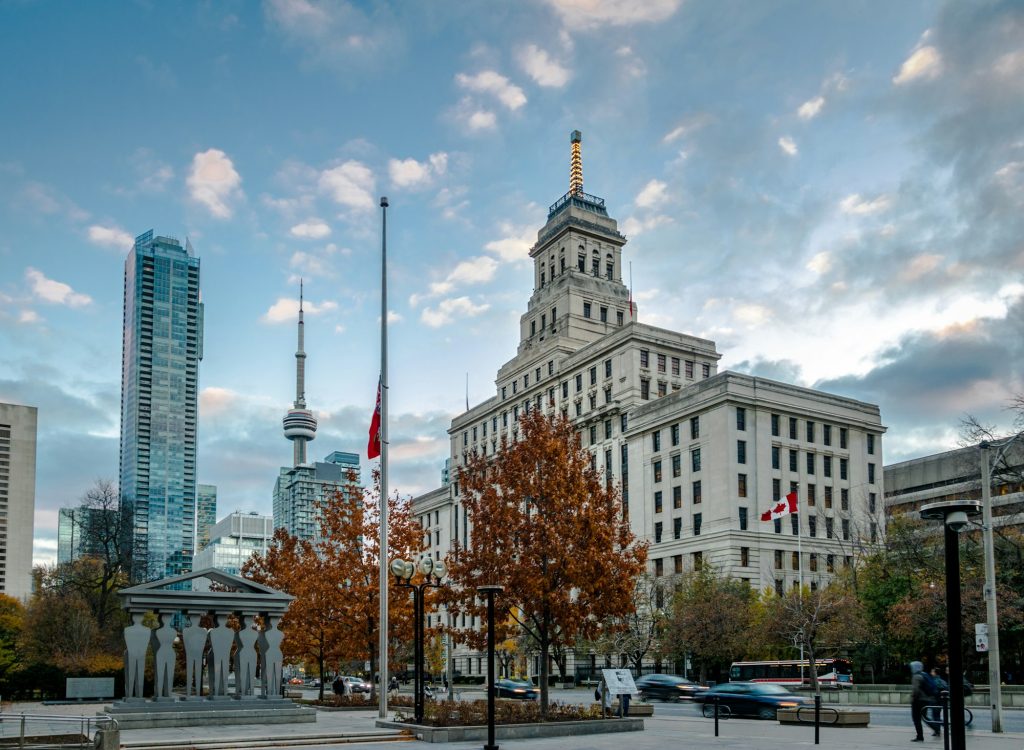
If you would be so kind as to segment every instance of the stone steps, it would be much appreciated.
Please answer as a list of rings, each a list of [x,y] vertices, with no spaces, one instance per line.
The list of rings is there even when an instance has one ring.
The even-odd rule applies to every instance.
[[[192,750],[232,750],[236,748],[292,747],[364,743],[373,742],[404,742],[414,740],[409,730],[389,730],[379,729],[374,731],[297,735],[282,735],[277,737],[229,739],[148,741],[121,741],[121,750],[175,750],[181,748]]]

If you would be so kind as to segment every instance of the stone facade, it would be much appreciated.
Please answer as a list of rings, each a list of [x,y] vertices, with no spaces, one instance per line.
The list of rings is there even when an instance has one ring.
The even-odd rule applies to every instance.
[[[32,546],[34,522],[37,438],[37,407],[0,403],[0,512],[0,592],[19,599],[26,599],[32,593]]]

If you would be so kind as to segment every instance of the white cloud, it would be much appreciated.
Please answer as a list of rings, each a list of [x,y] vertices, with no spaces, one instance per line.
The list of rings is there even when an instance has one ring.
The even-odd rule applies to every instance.
[[[522,69],[540,86],[559,88],[565,86],[571,78],[570,70],[554,59],[544,50],[533,44],[529,44],[518,51],[517,58]]]
[[[92,304],[92,299],[87,295],[75,292],[70,285],[47,278],[42,272],[30,267],[26,271],[25,275],[34,296],[44,302],[63,305],[74,308],[83,307]]]
[[[281,297],[272,305],[262,317],[263,321],[269,323],[282,323],[297,320],[299,307],[299,300],[294,298],[287,298]],[[327,301],[317,304],[307,299],[303,303],[304,314],[316,315],[338,309],[334,301]]]
[[[603,26],[625,26],[640,23],[651,23],[665,20],[673,15],[681,4],[681,0],[547,0],[567,27],[578,29],[591,29]]]
[[[424,163],[410,157],[403,160],[391,159],[388,164],[390,181],[397,187],[414,189],[428,187],[436,176],[442,175],[447,171],[448,153],[440,152],[430,155]]]
[[[388,322],[389,324],[402,322],[403,318],[400,314],[393,310],[388,310]]]
[[[459,262],[451,272],[441,281],[431,283],[429,293],[425,295],[416,294],[410,295],[409,304],[415,308],[423,299],[448,294],[459,285],[464,285],[484,283],[493,279],[499,265],[498,261],[488,256],[479,256]]]
[[[654,214],[642,217],[630,216],[622,224],[622,231],[628,237],[635,237],[645,232],[672,221],[671,217],[663,214]]]
[[[858,194],[854,193],[849,195],[840,202],[840,210],[844,213],[852,215],[869,215],[885,211],[891,206],[891,199],[888,195],[882,194],[871,200],[865,200]]]
[[[681,123],[666,134],[663,138],[663,143],[671,143],[679,139],[692,134],[704,127],[712,121],[711,116],[706,113],[701,113],[685,118]]]
[[[88,229],[88,238],[90,242],[97,245],[109,247],[119,250],[126,251],[132,247],[134,240],[132,236],[124,230],[116,226],[91,225]]]
[[[325,258],[314,254],[302,251],[295,251],[289,259],[289,266],[297,271],[299,278],[331,278],[335,276],[334,272]]]
[[[186,181],[191,198],[206,207],[212,215],[218,218],[230,218],[233,212],[230,203],[236,198],[242,195],[240,187],[241,179],[231,160],[222,150],[212,148],[194,155],[189,174]]]
[[[809,270],[819,275],[823,275],[829,271],[832,265],[833,260],[829,251],[821,251],[813,256],[808,262],[805,267]]]
[[[34,310],[28,309],[24,309],[19,312],[18,319],[18,323],[29,324],[39,322],[41,318]]]
[[[327,236],[331,233],[330,227],[320,219],[311,219],[307,221],[291,227],[290,232],[292,236],[304,239],[321,239]]]
[[[474,317],[481,314],[489,309],[490,305],[485,303],[476,305],[466,296],[442,300],[436,308],[424,308],[421,314],[421,322],[430,327],[437,328],[453,322],[458,318]]]
[[[904,267],[900,274],[900,279],[905,282],[910,282],[915,281],[935,270],[943,260],[943,256],[935,254],[922,253],[910,259]]]
[[[737,305],[733,310],[733,317],[739,322],[752,326],[757,326],[769,320],[773,314],[770,309],[762,305],[749,303]]]
[[[527,103],[527,99],[522,89],[510,82],[508,78],[492,70],[486,70],[471,76],[461,73],[457,74],[455,79],[459,86],[475,93],[484,93],[491,94],[510,110],[515,111]]]
[[[805,102],[798,108],[797,113],[800,118],[804,120],[810,120],[817,116],[821,111],[825,103],[825,98],[819,95]]]
[[[448,154],[445,152],[437,152],[439,153],[432,154],[428,157],[430,164],[436,175],[442,175],[446,173],[448,164]]]
[[[943,67],[941,55],[935,47],[930,46],[919,46],[903,63],[898,73],[892,80],[895,85],[901,85],[918,80],[933,80],[941,74]]]
[[[496,115],[493,112],[485,110],[478,110],[470,113],[465,121],[468,128],[473,131],[492,129],[497,125]]]
[[[350,160],[336,167],[323,171],[319,178],[319,185],[321,189],[329,194],[333,200],[342,205],[355,209],[364,210],[373,208],[375,204],[373,192],[375,187],[375,179],[371,169],[359,161]]]
[[[796,144],[792,138],[788,136],[783,136],[778,139],[778,144],[781,150],[790,156],[795,156],[799,152]]]
[[[635,199],[636,206],[642,208],[652,208],[662,204],[666,201],[667,197],[666,193],[667,183],[656,179],[651,179],[640,192]]]
[[[209,417],[224,414],[234,409],[239,400],[239,393],[227,388],[211,386],[201,389],[199,397],[199,410],[202,417]]]
[[[529,227],[516,227],[507,223],[503,223],[499,226],[503,235],[500,239],[491,241],[485,244],[484,249],[495,254],[504,262],[514,262],[527,260],[529,256],[529,250],[533,246],[536,236],[536,229]]]
[[[1019,50],[1002,55],[998,58],[994,64],[993,69],[999,75],[1008,78],[1015,78],[1024,72],[1024,50]]]
[[[646,75],[647,71],[647,67],[643,60],[635,53],[629,45],[624,45],[617,48],[615,53],[623,62],[623,71],[626,76],[630,78],[640,78]]]

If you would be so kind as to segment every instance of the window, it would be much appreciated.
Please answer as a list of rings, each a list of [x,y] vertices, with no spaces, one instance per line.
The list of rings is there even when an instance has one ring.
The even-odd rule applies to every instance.
[[[648,400],[650,396],[650,380],[646,378],[641,378],[640,382],[641,388],[641,398],[644,400]]]
[[[693,565],[695,570],[702,568],[703,564],[703,554],[700,550],[696,552],[692,553]]]
[[[812,475],[815,473],[815,454],[810,452],[806,453],[806,464],[807,474]]]
[[[595,277],[600,275],[600,258],[595,256],[592,260],[592,272]]]
[[[740,567],[749,567],[749,547],[741,547],[740,552]]]
[[[701,496],[702,490],[701,485],[701,481],[697,480],[692,483],[692,504],[701,504]]]
[[[808,531],[810,537],[816,537],[817,533],[817,523],[815,514],[808,517],[808,525],[809,533]]]
[[[657,577],[661,577],[663,574],[663,559],[656,559],[654,562],[655,571],[654,574]]]
[[[597,366],[592,366],[589,370],[589,382],[591,386],[596,385],[597,381]]]
[[[799,534],[799,514],[790,514],[791,522],[791,531],[794,536]]]
[[[507,395],[506,388],[504,385],[501,390],[501,395],[503,400],[506,399]]]
[[[652,440],[652,451],[661,451],[661,439],[660,430],[656,430],[651,434]]]
[[[524,389],[528,387],[529,385],[529,373],[525,373],[523,377],[524,385]]]
[[[694,375],[694,362],[686,359],[685,364],[685,377],[689,379],[693,379]]]
[[[583,383],[582,374],[575,374],[575,392],[578,393],[582,391]]]
[[[773,494],[772,493],[773,502],[778,502],[781,498],[781,481],[776,478],[772,480]]]
[[[542,371],[540,367],[535,368],[535,382],[539,384],[542,378]]]
[[[835,556],[832,554],[828,554],[826,557],[826,568],[827,572],[831,573],[835,573]]]
[[[599,311],[600,315],[600,321],[606,323],[608,322],[608,308],[604,306],[601,306]]]
[[[671,375],[678,377],[680,374],[680,359],[677,357],[671,357]]]
[[[576,417],[582,415],[582,401],[578,399],[574,402],[575,412]]]
[[[798,451],[794,449],[789,449],[789,470],[792,472],[798,472]]]
[[[589,428],[590,445],[594,445],[597,441],[597,430],[596,425],[591,425]]]
[[[695,448],[691,450],[691,471],[695,472],[700,471],[701,467],[701,459],[700,448]]]
[[[662,481],[662,462],[659,460],[653,462],[653,481],[657,483]]]
[[[596,394],[592,393],[588,395],[589,407],[592,410],[596,409],[597,405],[597,398]]]
[[[840,458],[840,479],[844,480],[848,479],[848,459],[844,458]]]
[[[831,517],[825,517],[825,532],[826,538],[832,539],[834,535],[834,519]]]
[[[850,525],[848,519],[842,519],[841,521],[842,539],[848,541],[850,538]]]
[[[674,574],[683,574],[682,554],[673,556],[674,568]]]
[[[609,281],[613,279],[613,264],[610,262],[606,262],[606,277]]]
[[[774,565],[775,569],[780,570],[783,568],[783,550],[774,550]]]
[[[681,475],[681,455],[677,453],[671,457],[672,475],[673,478],[679,478]]]
[[[832,477],[832,456],[826,455],[823,458],[823,475],[826,477]]]
[[[677,517],[673,519],[673,539],[681,539],[682,519]]]
[[[825,486],[824,491],[824,501],[826,509],[831,509],[833,506],[833,488],[830,486]]]
[[[624,315],[622,311],[617,311],[616,314],[617,321],[617,325],[621,326],[624,322]]]
[[[664,381],[658,381],[658,396],[661,397],[667,395],[667,383]]]
[[[556,323],[557,315],[557,307],[552,307],[551,314],[552,331],[554,331]]]
[[[568,381],[563,381],[561,385],[562,394],[562,398],[567,398],[569,391],[568,385]]]
[[[817,553],[812,552],[809,556],[809,570],[812,572],[817,572],[818,568],[818,558]],[[812,582],[812,586],[813,584],[816,582]]]
[[[609,359],[604,361],[604,377],[608,378],[612,376],[612,361],[613,360]]]
[[[747,474],[738,474],[737,481],[737,487],[738,497],[744,498],[747,497]]]
[[[583,309],[583,314],[585,318],[591,318],[591,302],[584,302]]]
[[[791,553],[791,566],[793,570],[799,570],[800,566],[799,552],[795,551]]]
[[[741,507],[738,509],[739,517],[739,526],[741,531],[745,531],[748,530],[748,509],[745,507]]]
[[[677,509],[681,508],[682,504],[681,493],[681,486],[674,486],[673,489],[673,508]]]
[[[849,496],[847,488],[841,488],[840,492],[841,496],[841,510],[845,511],[849,511]]]
[[[848,432],[847,428],[840,427],[840,449],[847,449],[848,445]]]
[[[679,440],[680,434],[679,425],[678,423],[671,426],[670,431],[671,440],[671,444],[674,448],[679,445]]]
[[[771,453],[772,469],[780,469],[780,448],[777,446],[772,446]]]
[[[790,417],[789,420],[789,437],[794,440],[798,439],[797,430],[798,419]]]
[[[662,354],[656,354],[657,372],[662,373],[666,373],[666,366],[667,360],[666,355]]]
[[[580,253],[578,256],[578,270],[581,272],[585,272],[585,265],[586,259],[584,254]]]
[[[644,368],[649,368],[649,350],[640,350],[640,366]]]
[[[823,438],[823,442],[825,446],[831,446],[831,426],[826,424],[822,426]]]
[[[812,421],[806,421],[806,436],[807,442],[813,443],[815,438],[815,423]]]
[[[866,434],[867,448],[867,452],[869,455],[873,455],[875,451],[875,435],[871,434]]]
[[[624,413],[620,415],[620,429],[623,433],[627,430],[628,420],[627,414]]]
[[[530,323],[530,336],[534,336],[536,333],[536,320],[531,320]]]
[[[508,412],[506,411],[502,413],[502,426],[504,427],[508,427]]]
[[[511,382],[512,389],[512,393],[515,394],[517,393],[518,382],[519,381],[515,380]]]
[[[877,494],[872,491],[869,495],[869,512],[873,514],[877,512]]]
[[[554,364],[552,360],[547,363],[547,367],[548,375],[553,375]]]
[[[780,417],[776,414],[771,414],[771,435],[777,437],[780,433]]]
[[[663,510],[663,493],[660,491],[656,491],[654,494],[654,513],[661,513]]]
[[[816,484],[808,484],[807,489],[807,503],[809,507],[815,506],[816,502]]]
[[[691,439],[698,439],[700,435],[700,430],[699,417],[692,417],[690,420],[690,427]]]
[[[782,528],[782,523],[781,519],[774,519],[774,534],[781,534]]]
[[[693,517],[693,521],[694,535],[696,536],[700,535],[701,528],[702,522],[702,513],[696,513]]]
[[[875,463],[868,463],[868,484],[875,484]]]
[[[737,407],[736,412],[736,429],[740,431],[745,431],[746,419],[746,412],[745,408]]]
[[[779,579],[775,579],[775,591],[776,595],[780,597],[784,595],[784,588],[783,581]]]
[[[613,433],[612,420],[607,418],[604,422],[604,435],[606,440],[611,438]]]
[[[710,377],[710,363],[702,363],[702,378],[706,378]]]
[[[462,436],[463,440],[462,439],[463,447],[466,447],[468,444],[468,431],[464,431]]]
[[[876,522],[872,521],[870,524],[870,543],[874,544],[877,543],[877,532],[878,528]]]
[[[738,440],[737,443],[737,462],[740,464],[746,464],[746,441]]]

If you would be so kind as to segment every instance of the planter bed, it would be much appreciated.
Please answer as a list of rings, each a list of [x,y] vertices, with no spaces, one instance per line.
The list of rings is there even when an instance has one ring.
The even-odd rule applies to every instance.
[[[590,719],[573,721],[543,722],[524,724],[505,724],[495,726],[496,740],[505,740],[573,736],[624,732],[643,731],[644,727],[643,719],[628,717],[621,719]],[[463,742],[487,740],[488,726],[452,726],[438,727],[418,725],[402,722],[377,719],[375,726],[392,729],[404,729],[410,731],[417,740],[433,743],[446,742]]]
[[[869,727],[870,715],[869,711],[861,709],[839,709],[823,706],[821,713],[821,728],[842,727]],[[804,707],[798,719],[797,709],[778,709],[777,718],[780,724],[798,724],[808,726],[813,724],[814,707]],[[837,722],[833,723],[832,710],[838,711]]]

